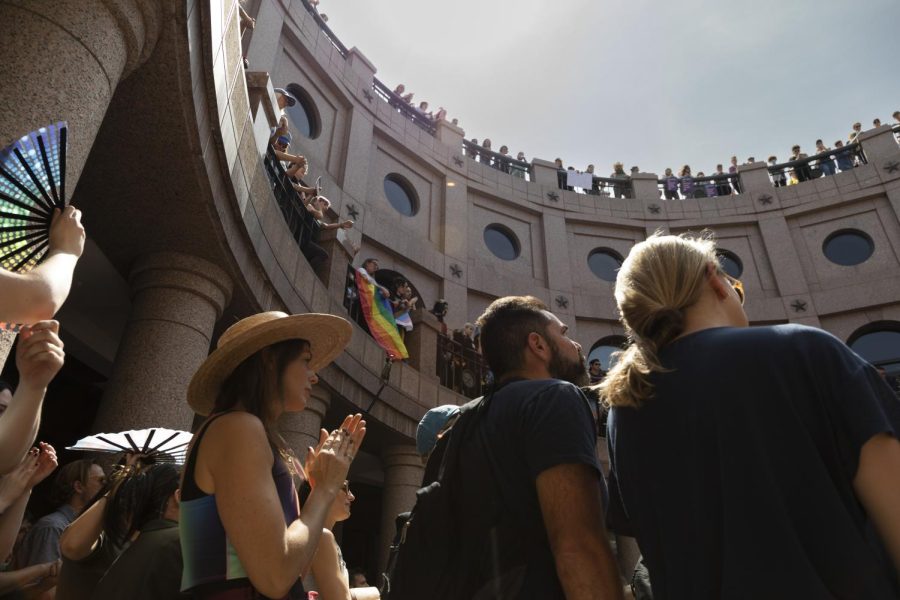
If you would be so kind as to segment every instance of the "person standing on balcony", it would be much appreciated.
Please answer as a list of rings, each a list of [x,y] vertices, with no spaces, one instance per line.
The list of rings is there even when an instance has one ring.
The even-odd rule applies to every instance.
[[[510,169],[513,176],[518,178],[525,179],[527,171],[526,167],[518,164],[511,164]],[[524,152],[519,152],[516,157],[516,161],[521,162],[527,162]]]
[[[794,166],[793,172],[798,182],[802,182],[813,179],[812,172],[808,162]],[[808,158],[807,154],[801,152],[801,149],[799,145],[794,145],[792,148],[792,154],[789,160],[792,161],[802,161]]]
[[[674,175],[671,168],[666,168],[664,174],[663,182],[664,190],[664,195],[666,200],[675,200],[679,199],[678,189],[679,185],[679,178]]]
[[[681,194],[685,199],[694,197],[694,179],[691,173],[691,169],[689,165],[684,165],[679,174],[680,180]]]
[[[566,189],[567,175],[563,162],[561,158],[555,158],[555,164],[557,171],[557,180],[559,189]]]
[[[629,176],[625,173],[623,163],[617,161],[613,166],[614,169],[610,176],[611,178],[626,181]],[[613,187],[613,197],[618,198],[624,198],[628,197],[628,187],[627,183],[616,183]]]
[[[730,164],[728,172],[732,177],[732,185],[736,193],[738,194],[742,193],[742,190],[738,173],[738,160],[736,156],[732,156],[730,159]]]
[[[831,155],[818,159],[818,166],[821,170],[824,176],[832,176],[836,171],[835,163]],[[830,151],[830,148],[826,147],[821,139],[817,139],[816,142],[816,154],[821,154]]]
[[[835,157],[837,165],[841,172],[850,171],[854,166],[854,165],[851,151],[845,148],[842,140],[837,140],[835,143]]]
[[[470,145],[468,146],[466,151],[466,155],[474,160],[478,160],[479,153],[477,148],[478,146],[478,142],[477,138],[472,138],[470,141]]]
[[[848,144],[852,144],[858,142],[858,137],[862,131],[860,122],[857,122],[852,125],[852,130],[848,136]],[[867,160],[862,150],[861,146],[857,146],[854,152],[855,159],[857,164],[867,164]]]
[[[729,184],[722,164],[717,164],[715,176],[722,177],[715,181],[717,195],[722,196],[732,195],[732,189]]]
[[[786,177],[783,170],[775,169],[777,162],[777,157],[773,155],[768,158],[769,170],[773,183],[774,187],[783,187],[787,185]]]
[[[492,166],[491,147],[491,139],[485,138],[482,143],[482,149],[481,156],[480,160],[482,165],[487,166]]]
[[[510,173],[510,160],[511,158],[509,153],[508,146],[504,145],[500,147],[499,153],[504,157],[499,159],[499,165],[495,165],[495,168],[500,168],[498,169],[505,173]]]

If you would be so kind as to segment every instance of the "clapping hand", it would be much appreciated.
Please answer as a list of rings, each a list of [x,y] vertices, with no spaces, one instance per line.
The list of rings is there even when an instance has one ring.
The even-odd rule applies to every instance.
[[[86,237],[85,230],[81,223],[81,211],[72,206],[67,206],[63,210],[55,209],[52,217],[49,235],[49,254],[62,253],[72,254],[76,257],[80,257],[83,251]]]
[[[31,489],[30,481],[35,477],[38,466],[40,452],[38,448],[32,448],[25,455],[20,462],[12,471],[0,478],[0,513],[4,512],[11,506],[27,491]]]
[[[320,432],[320,439],[316,449],[309,448],[306,461],[306,470],[310,481],[310,485],[314,487],[319,486],[336,491],[343,483],[350,465],[361,445],[366,432],[365,423],[360,414],[346,416],[340,428],[330,433],[323,429]]]

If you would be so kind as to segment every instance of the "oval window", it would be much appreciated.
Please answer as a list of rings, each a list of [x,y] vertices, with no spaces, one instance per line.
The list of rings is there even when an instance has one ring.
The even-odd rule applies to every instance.
[[[298,101],[292,106],[286,107],[286,111],[292,127],[298,132],[308,138],[313,139],[317,138],[321,131],[321,123],[318,112],[312,99],[308,93],[300,86],[292,83],[286,87],[287,91],[291,93]]]
[[[520,245],[515,235],[510,229],[498,224],[493,224],[486,227],[484,231],[484,241],[489,250],[496,256],[501,259],[511,261],[516,259],[520,253]]]
[[[874,253],[874,243],[868,235],[858,230],[843,230],[830,234],[823,243],[823,253],[833,263],[844,266],[854,266],[864,262]]]
[[[742,262],[738,256],[730,251],[722,249],[718,249],[716,253],[719,259],[720,264],[722,268],[727,274],[736,279],[741,277],[743,270],[743,266]]]
[[[622,266],[623,258],[616,251],[606,248],[600,248],[592,251],[588,257],[588,264],[590,269],[595,276],[603,280],[613,282],[616,280],[617,271]]]
[[[418,210],[418,204],[415,192],[408,180],[396,173],[393,173],[386,176],[384,180],[384,192],[389,202],[396,211],[405,216],[410,217],[415,215]]]

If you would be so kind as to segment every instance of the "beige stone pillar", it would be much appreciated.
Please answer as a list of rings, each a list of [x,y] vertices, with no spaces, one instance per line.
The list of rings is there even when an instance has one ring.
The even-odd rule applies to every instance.
[[[159,1],[117,0],[64,0],[39,2],[19,0],[0,3],[0,22],[6,25],[3,32],[3,57],[0,61],[0,147],[4,147],[33,130],[63,120],[69,123],[66,184],[69,196],[76,185],[114,91],[120,80],[143,62],[155,48],[162,16]],[[0,336],[0,369],[4,365],[15,336],[4,332]]]
[[[416,491],[420,488],[424,474],[424,465],[413,444],[388,446],[383,452],[382,456],[384,472],[384,487],[382,501],[382,509],[381,532],[379,550],[379,570],[386,566],[390,545],[396,533],[395,520],[398,514],[412,509],[416,499]]]
[[[767,164],[763,162],[754,162],[754,163],[738,166],[738,173],[743,193],[752,192],[773,195],[777,194],[776,193],[769,174]]]
[[[413,325],[413,330],[407,333],[404,341],[410,356],[409,361],[411,366],[424,375],[431,377],[436,377],[436,364],[438,337],[440,330],[440,323],[434,315],[426,310],[416,310],[411,313]]]
[[[306,408],[301,412],[283,414],[278,423],[282,435],[285,441],[299,459],[305,462],[308,447],[314,447],[318,444],[319,434],[323,420],[331,401],[331,394],[320,385],[314,385]]]
[[[214,327],[230,299],[232,284],[227,274],[215,264],[192,256],[171,252],[161,252],[138,259],[130,274],[132,293],[132,310],[116,356],[112,374],[101,403],[94,425],[94,431],[110,431],[157,426],[178,429],[189,429],[194,414],[186,402],[186,392],[191,378],[208,354]]]
[[[900,154],[900,147],[890,125],[883,125],[880,127],[868,130],[861,133],[858,138],[867,159],[870,163],[874,163],[879,166],[882,170],[886,170],[885,164],[897,159]]]
[[[536,182],[544,187],[546,191],[559,191],[558,178],[558,169],[555,163],[541,159],[536,158],[532,160],[532,181]]]
[[[631,176],[632,194],[633,198],[641,200],[645,200],[654,201],[660,199],[660,191],[658,185],[658,178],[656,174],[652,173],[637,173]]]

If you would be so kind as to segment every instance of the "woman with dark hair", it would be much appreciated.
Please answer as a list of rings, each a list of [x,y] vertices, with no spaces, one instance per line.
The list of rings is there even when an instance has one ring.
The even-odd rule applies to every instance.
[[[127,524],[122,519],[108,524],[106,530],[114,534],[126,536],[130,539],[137,537],[109,568],[94,590],[93,599],[127,598],[131,600],[161,600],[178,598],[182,571],[182,560],[178,529],[179,502],[178,495],[180,472],[173,464],[160,463],[142,468],[131,477],[128,485],[123,487],[109,507],[116,513],[132,515]],[[114,512],[108,509],[107,515]]]
[[[180,528],[184,565],[181,589],[198,598],[305,598],[300,578],[311,564],[329,509],[344,482],[350,464],[366,433],[360,415],[346,417],[340,429],[329,434],[323,429],[317,449],[308,448],[305,472],[276,430],[276,421],[283,413],[303,411],[317,378],[316,371],[328,365],[347,345],[352,331],[347,320],[328,314],[289,315],[279,312],[267,312],[243,319],[221,334],[217,347],[195,374],[188,389],[188,402],[198,414],[209,415],[196,434],[186,460],[181,491]],[[314,490],[300,512],[294,476],[314,481]]]
[[[63,561],[56,590],[56,598],[63,600],[91,598],[98,583],[113,563],[149,521],[159,516],[178,485],[179,473],[173,464],[144,464],[141,455],[128,454],[124,465],[116,467],[106,489],[101,490],[88,507],[65,531],[59,540]]]

